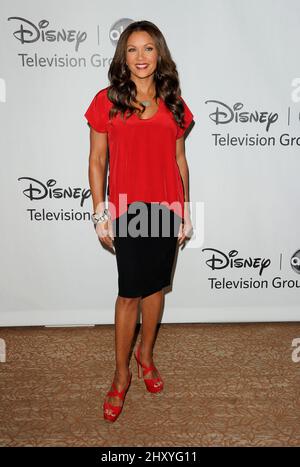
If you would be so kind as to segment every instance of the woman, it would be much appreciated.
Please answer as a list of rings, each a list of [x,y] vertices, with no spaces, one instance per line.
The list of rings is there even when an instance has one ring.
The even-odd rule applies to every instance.
[[[142,327],[140,344],[134,354],[138,365],[138,370],[143,369],[144,384],[149,392],[160,392],[163,388],[163,380],[153,362],[153,351],[156,329],[161,309],[164,287],[170,284],[172,267],[177,245],[183,244],[193,231],[189,213],[188,172],[183,136],[193,119],[193,115],[181,96],[177,71],[162,33],[154,24],[148,21],[138,21],[132,23],[121,33],[108,74],[111,85],[102,89],[95,95],[85,114],[90,126],[89,178],[94,208],[93,219],[97,233],[103,245],[115,249],[118,271],[118,293],[115,310],[115,338],[116,368],[113,382],[103,402],[104,419],[110,421],[115,421],[122,411],[125,396],[130,384],[132,375],[129,369],[129,356],[138,316],[138,306],[141,301],[142,315]],[[108,187],[109,209],[105,209],[105,189],[107,148],[109,151],[109,170]],[[138,226],[135,215],[137,207],[144,212]],[[158,234],[151,236],[151,226],[159,229]],[[162,231],[166,226],[170,228],[166,236]],[[138,234],[142,225],[142,235]]]

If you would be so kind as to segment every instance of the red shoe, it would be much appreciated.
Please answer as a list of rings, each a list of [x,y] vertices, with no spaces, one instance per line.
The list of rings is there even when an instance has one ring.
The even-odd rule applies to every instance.
[[[162,392],[164,385],[164,383],[157,369],[153,363],[148,367],[141,362],[140,359],[140,355],[141,343],[140,343],[137,348],[136,352],[134,354],[137,362],[138,370],[138,377],[141,378],[140,373],[140,365],[143,369],[143,377],[150,371],[152,370],[156,370],[159,375],[157,378],[151,378],[153,379],[148,378],[144,379],[145,384],[148,391],[152,393]]]
[[[113,384],[112,382],[113,391],[109,390],[107,394],[107,396],[113,396],[111,397],[118,396],[123,402],[122,406],[114,406],[110,403],[106,401],[104,401],[103,405],[103,409],[104,419],[113,422],[116,420],[122,411],[124,403],[124,401],[125,397],[130,385],[132,376],[132,372],[130,372],[129,376],[128,381],[125,388],[123,390],[119,391],[117,389],[113,381]]]

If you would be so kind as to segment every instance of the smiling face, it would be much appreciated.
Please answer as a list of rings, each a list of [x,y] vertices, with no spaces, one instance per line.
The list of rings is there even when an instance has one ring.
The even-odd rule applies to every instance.
[[[126,49],[126,62],[130,71],[132,75],[138,78],[145,78],[151,76],[155,72],[157,64],[158,53],[153,38],[145,31],[136,31],[131,34],[128,38]]]

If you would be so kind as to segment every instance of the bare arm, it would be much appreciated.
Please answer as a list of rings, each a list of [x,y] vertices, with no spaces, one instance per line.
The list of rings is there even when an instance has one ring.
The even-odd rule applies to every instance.
[[[106,170],[107,152],[108,142],[107,133],[101,133],[96,131],[92,128],[90,128],[90,142],[89,165],[89,183],[91,191],[93,203],[93,208],[94,212],[102,212],[105,207],[105,190]],[[104,223],[99,222],[96,227],[97,234],[101,241],[109,247],[113,249],[113,231],[111,221],[110,219]]]
[[[176,159],[182,179],[184,188],[184,228],[181,223],[180,231],[178,236],[180,245],[183,244],[187,237],[190,237],[193,229],[190,217],[189,196],[189,171],[188,164],[186,159],[184,137],[182,137],[176,140]]]
[[[90,142],[89,165],[89,182],[92,196],[93,204],[93,208],[94,212],[101,212],[105,207],[105,188],[106,170],[107,148],[107,133],[100,133],[96,131],[92,128],[90,128]]]
[[[189,203],[189,170],[187,160],[186,161],[185,148],[184,137],[182,137],[177,140],[176,141],[176,160],[179,168],[183,183],[184,189],[184,198],[185,202]],[[185,205],[186,208],[189,205]]]

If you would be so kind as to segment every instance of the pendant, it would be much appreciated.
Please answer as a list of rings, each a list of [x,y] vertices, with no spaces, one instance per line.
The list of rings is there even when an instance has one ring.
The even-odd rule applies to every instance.
[[[140,101],[140,103],[141,103],[146,107],[150,106],[151,104],[151,102],[147,100],[143,101]]]

